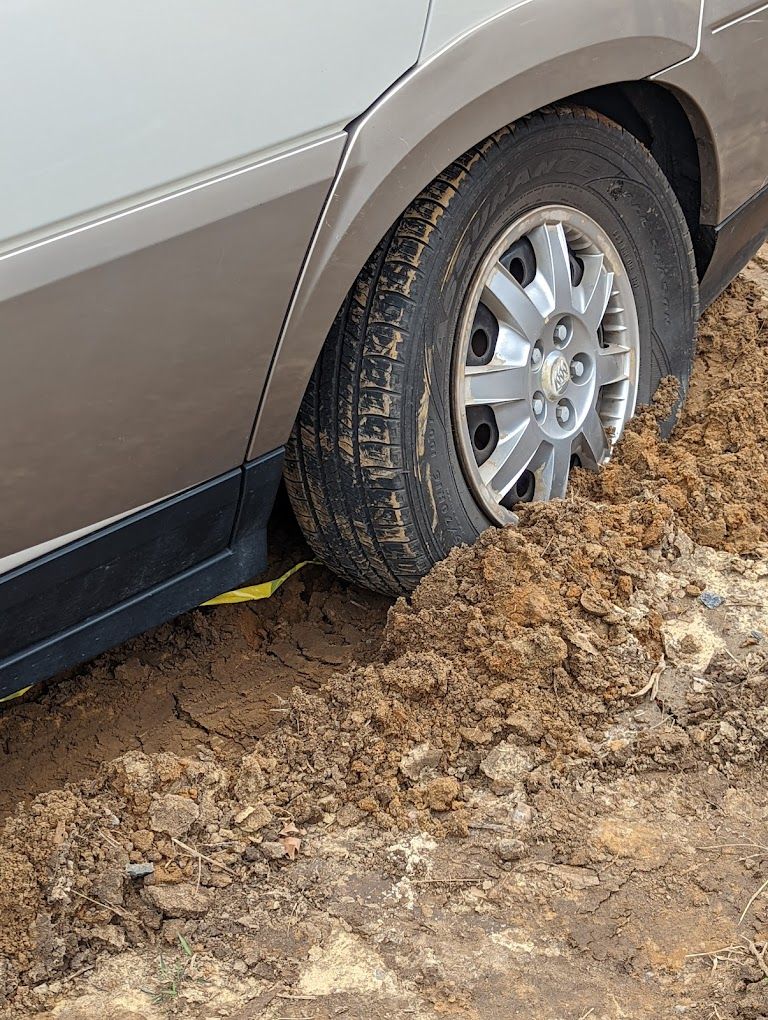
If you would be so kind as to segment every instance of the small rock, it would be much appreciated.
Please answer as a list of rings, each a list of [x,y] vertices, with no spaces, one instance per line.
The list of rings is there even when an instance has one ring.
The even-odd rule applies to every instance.
[[[88,934],[90,938],[97,940],[119,950],[124,948],[125,944],[125,931],[116,925],[106,924],[92,924],[89,928]]]
[[[699,602],[709,609],[715,609],[722,605],[725,600],[723,597],[713,592],[705,590],[700,593],[698,597]]]
[[[139,862],[126,865],[126,873],[129,878],[136,879],[145,877],[154,873],[154,864],[150,862]]]
[[[161,928],[161,935],[165,943],[174,946],[177,950],[179,947],[179,936],[184,934],[187,926],[185,920],[175,918],[164,921]]]
[[[510,743],[503,743],[496,746],[485,758],[480,764],[481,771],[492,781],[492,785],[495,792],[503,792],[516,789],[522,783],[524,776],[533,768],[533,763],[529,755],[520,748]]]
[[[154,840],[154,835],[149,829],[142,829],[134,831],[131,835],[131,841],[136,849],[144,852],[149,851],[153,844]]]
[[[420,789],[425,804],[431,809],[437,811],[445,811],[450,810],[454,801],[460,796],[460,785],[454,777],[441,777],[432,780],[423,785]]]
[[[269,860],[279,860],[286,857],[286,850],[282,843],[278,841],[265,841],[260,844],[261,854]]]
[[[109,869],[97,875],[93,882],[90,890],[92,897],[104,904],[123,905],[123,872],[116,869]]]
[[[513,838],[503,838],[498,842],[497,850],[499,857],[504,861],[510,862],[522,859],[526,853],[526,846],[521,840]]]
[[[517,825],[522,826],[527,826],[531,824],[533,817],[533,809],[527,804],[521,802],[516,805],[512,815],[512,822]]]
[[[592,588],[587,588],[583,592],[580,598],[580,603],[587,613],[598,616],[605,616],[609,614],[612,608],[609,602],[605,598]]]
[[[493,734],[490,730],[484,729],[480,726],[476,725],[471,727],[460,727],[459,732],[462,738],[469,744],[480,745],[489,744],[493,739]]]
[[[440,762],[442,753],[439,749],[433,748],[426,742],[417,745],[403,755],[399,764],[399,768],[403,775],[414,781],[419,781],[425,774],[438,766]]]
[[[217,888],[226,888],[232,884],[233,880],[230,875],[218,870],[212,870],[205,881],[206,887]]]
[[[506,718],[506,723],[514,733],[532,743],[536,743],[542,739],[544,735],[544,728],[539,718],[533,717],[528,712],[516,711],[509,714]]]
[[[241,759],[238,774],[238,778],[234,788],[235,799],[243,804],[256,803],[263,794],[266,784],[262,768],[261,755],[255,751]]]
[[[259,802],[253,805],[250,805],[235,815],[234,822],[250,832],[255,832],[263,828],[271,822],[273,816],[271,812],[264,804]]]
[[[174,885],[161,885],[153,886],[144,889],[143,896],[158,910],[167,917],[176,918],[190,918],[203,916],[212,906],[213,894],[205,888],[199,888],[189,883],[181,883]]]
[[[732,742],[736,742],[738,738],[738,733],[735,727],[730,723],[722,720],[719,726],[719,731],[721,735]]]
[[[157,832],[161,832],[173,837],[180,838],[184,836],[199,817],[200,812],[197,804],[188,798],[173,794],[166,794],[153,802],[150,807],[149,813],[151,828]]]
[[[680,556],[688,558],[692,555],[695,547],[693,541],[685,532],[678,528],[676,531],[672,540],[672,544]]]

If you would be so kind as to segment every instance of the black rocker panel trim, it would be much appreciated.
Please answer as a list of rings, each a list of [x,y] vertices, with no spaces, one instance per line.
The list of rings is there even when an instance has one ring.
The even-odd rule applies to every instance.
[[[281,477],[283,453],[281,449],[218,478],[126,518],[21,567],[0,578],[0,697],[90,658],[113,645],[157,625],[223,591],[244,584],[266,566],[266,527]]]
[[[737,209],[716,228],[711,228],[713,252],[700,286],[701,305],[705,308],[717,297],[749,261],[768,237],[768,184]]]

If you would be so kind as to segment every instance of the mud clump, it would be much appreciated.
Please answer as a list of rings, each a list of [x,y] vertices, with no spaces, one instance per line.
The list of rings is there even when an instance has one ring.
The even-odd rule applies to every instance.
[[[768,444],[768,404],[765,398],[768,387],[768,302],[765,291],[742,277],[706,313],[700,326],[695,365],[687,398],[679,420],[668,442],[661,440],[653,411],[645,410],[628,426],[615,458],[598,476],[579,471],[575,486],[580,494],[599,502],[615,503],[647,494],[666,503],[695,542],[734,553],[758,552],[768,543]]]
[[[262,743],[263,766],[271,791],[304,822],[317,816],[318,795],[335,806],[349,802],[387,827],[430,826],[429,809],[436,807],[431,782],[445,775],[464,783],[479,775],[481,761],[501,739],[531,746],[531,768],[591,755],[610,715],[641,687],[661,655],[661,619],[649,546],[660,547],[672,533],[670,510],[662,504],[636,500],[620,507],[603,507],[583,501],[531,506],[522,514],[520,527],[486,532],[472,548],[455,550],[422,582],[410,601],[400,599],[389,613],[380,662],[332,677],[320,696],[296,691],[292,707],[295,726],[280,733],[281,757],[270,753],[272,741]],[[414,772],[412,758],[422,747],[429,756],[429,769]]]

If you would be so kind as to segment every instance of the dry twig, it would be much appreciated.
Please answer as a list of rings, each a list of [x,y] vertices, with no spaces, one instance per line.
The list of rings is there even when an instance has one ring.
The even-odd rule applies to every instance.
[[[650,692],[651,700],[655,700],[658,696],[659,681],[666,667],[666,659],[663,652],[658,663],[652,672],[648,683],[641,689],[630,694],[630,697],[637,698],[642,696]]]
[[[236,878],[236,872],[227,866],[187,844],[177,838],[172,836],[171,838],[172,842],[189,855],[198,859],[198,872],[201,868],[200,862],[203,860],[212,866],[220,869],[232,876]]]

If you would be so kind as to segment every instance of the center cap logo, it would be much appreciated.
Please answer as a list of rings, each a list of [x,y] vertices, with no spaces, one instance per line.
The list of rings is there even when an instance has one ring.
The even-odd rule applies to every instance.
[[[552,380],[555,391],[559,394],[565,389],[570,375],[567,363],[564,358],[560,357],[554,367]]]
[[[552,353],[545,363],[543,373],[543,380],[545,392],[550,399],[561,396],[567,387],[570,379],[570,371],[568,363],[562,355]]]

